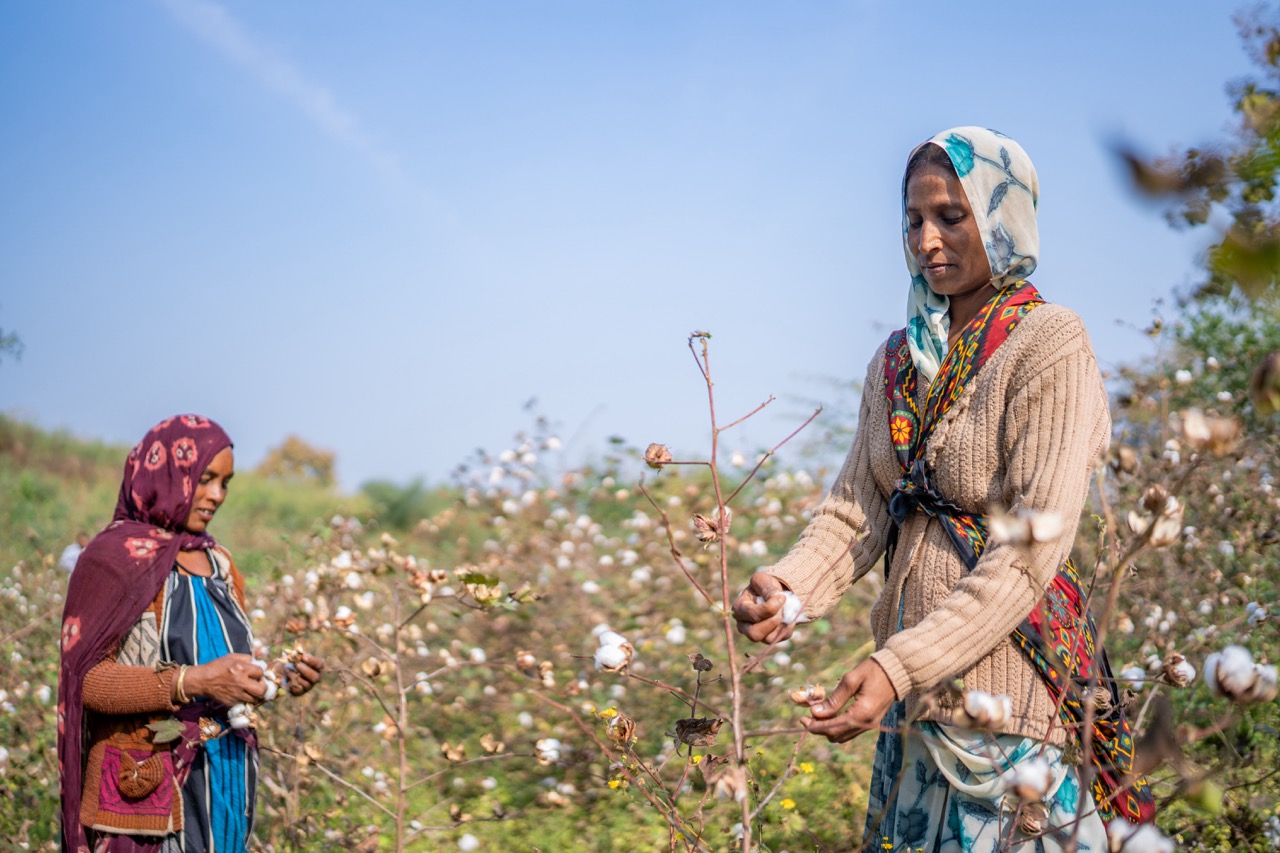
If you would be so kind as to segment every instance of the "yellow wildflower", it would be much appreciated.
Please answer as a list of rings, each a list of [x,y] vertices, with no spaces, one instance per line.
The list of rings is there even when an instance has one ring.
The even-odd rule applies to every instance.
[[[599,716],[606,719],[613,718],[618,716],[618,711],[614,708],[610,707],[599,713]]]
[[[691,763],[695,766],[699,765],[701,763],[703,756],[701,755],[696,755],[691,759]]]
[[[810,762],[801,762],[799,765],[800,772],[806,774],[812,774],[815,769],[814,764]]]
[[[795,808],[796,804],[794,800],[790,798],[784,798],[780,804],[784,809],[791,810]]]
[[[621,783],[619,779],[611,779],[608,783],[609,788],[616,790],[620,787]]]

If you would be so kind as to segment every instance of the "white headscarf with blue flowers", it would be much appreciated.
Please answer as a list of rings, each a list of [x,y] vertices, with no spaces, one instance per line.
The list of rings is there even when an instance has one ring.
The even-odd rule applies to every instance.
[[[958,127],[941,132],[911,151],[913,156],[922,146],[932,144],[944,149],[952,163],[974,215],[992,272],[991,285],[999,290],[1026,278],[1036,269],[1038,253],[1038,233],[1036,217],[1038,178],[1030,159],[1016,141],[996,131],[978,127]],[[907,265],[912,277],[908,306],[908,342],[916,369],[931,383],[946,355],[949,330],[948,297],[934,293],[921,273],[909,244],[906,210],[906,176],[903,183],[903,236]]]

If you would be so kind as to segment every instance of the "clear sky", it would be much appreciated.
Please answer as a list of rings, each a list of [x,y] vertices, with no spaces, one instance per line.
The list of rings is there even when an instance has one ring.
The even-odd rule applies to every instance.
[[[1199,236],[1176,233],[1126,189],[1107,146],[1124,137],[1152,154],[1221,137],[1232,121],[1225,85],[1250,71],[1226,2],[781,2],[777,0],[547,0],[399,2],[153,0],[9,2],[0,8],[0,327],[24,339],[24,358],[0,362],[0,410],[84,436],[130,444],[165,415],[195,410],[220,420],[236,440],[241,466],[254,464],[289,432],[335,452],[344,488],[375,478],[442,480],[478,446],[499,452],[528,421],[527,399],[560,425],[565,465],[600,453],[608,436],[671,443],[680,458],[706,451],[705,391],[684,341],[693,329],[710,330],[722,418],[733,419],[774,393],[774,412],[725,437],[730,448],[766,445],[787,433],[805,396],[850,408],[814,377],[860,379],[879,339],[903,322],[907,279],[899,232],[901,168],[910,147],[941,129],[967,123],[997,128],[1019,140],[1037,165],[1041,186],[1040,290],[1083,315],[1105,368],[1151,355],[1142,327],[1156,299],[1192,283]]]

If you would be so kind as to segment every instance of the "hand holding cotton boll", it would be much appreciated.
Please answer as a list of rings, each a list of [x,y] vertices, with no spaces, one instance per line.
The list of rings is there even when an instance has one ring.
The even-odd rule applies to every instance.
[[[810,684],[806,684],[803,688],[791,691],[789,695],[792,702],[799,705],[808,707],[825,699],[826,693],[825,689],[822,685]]]
[[[795,593],[785,587],[777,577],[766,572],[756,572],[751,578],[747,586],[734,601],[732,608],[738,631],[755,642],[777,643],[790,638],[797,622],[808,621],[803,612],[803,603]]]

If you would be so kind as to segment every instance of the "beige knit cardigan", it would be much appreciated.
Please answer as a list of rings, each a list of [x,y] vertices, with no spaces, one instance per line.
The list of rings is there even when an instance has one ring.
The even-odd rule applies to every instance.
[[[886,672],[899,698],[907,698],[909,714],[947,724],[951,718],[951,703],[921,709],[919,694],[949,677],[962,677],[965,688],[1011,697],[1014,715],[1004,732],[1065,743],[1053,704],[1035,669],[1009,636],[1039,600],[1072,546],[1093,470],[1108,447],[1111,422],[1106,394],[1088,336],[1078,316],[1065,307],[1044,304],[1030,312],[986,363],[932,434],[925,453],[938,491],[968,512],[987,513],[993,507],[1057,513],[1065,523],[1059,538],[1024,549],[992,542],[969,572],[939,522],[915,511],[903,525],[886,583],[870,614],[877,651],[871,656]],[[901,472],[889,438],[882,344],[869,365],[855,439],[841,472],[793,549],[769,571],[802,598],[807,616],[815,619],[830,610],[851,584],[872,569],[884,552],[892,524],[887,501]],[[919,389],[921,408],[928,390],[922,380]],[[896,630],[901,607],[902,630]]]

